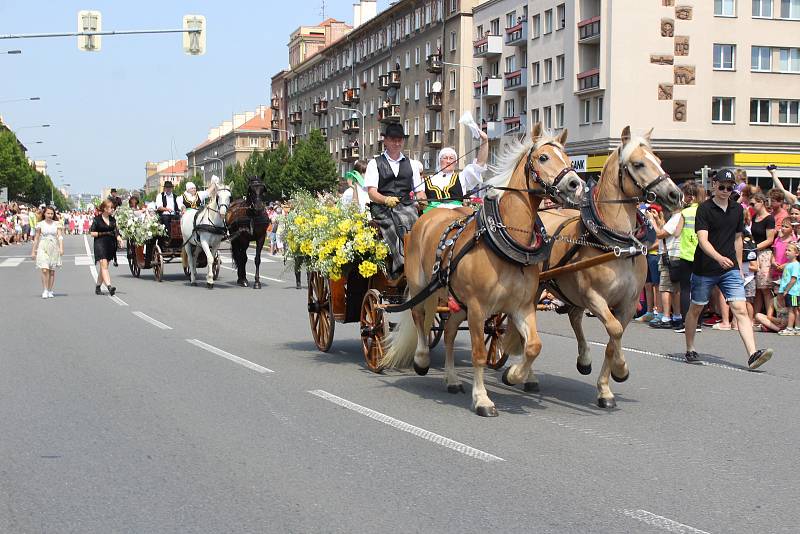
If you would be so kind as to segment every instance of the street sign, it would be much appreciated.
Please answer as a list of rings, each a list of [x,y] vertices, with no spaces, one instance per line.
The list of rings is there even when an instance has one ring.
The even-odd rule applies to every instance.
[[[99,11],[83,10],[78,12],[78,32],[102,32],[102,25],[101,14]],[[83,51],[89,51],[93,52],[100,51],[101,47],[101,36],[97,35],[78,35],[78,48]]]
[[[8,187],[4,187],[0,189],[0,202],[5,203],[9,202],[8,201]]]
[[[571,156],[570,158],[573,167],[575,171],[580,173],[583,172],[587,172],[587,168],[588,156],[586,155],[578,155],[576,156]]]
[[[206,42],[206,20],[204,16],[200,15],[185,15],[183,18],[183,29],[188,31],[183,32],[183,48],[185,53],[191,55],[204,55]]]

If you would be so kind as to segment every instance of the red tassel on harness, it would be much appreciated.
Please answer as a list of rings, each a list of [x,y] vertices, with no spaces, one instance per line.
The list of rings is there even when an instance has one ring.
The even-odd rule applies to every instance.
[[[456,313],[461,311],[461,307],[460,306],[452,296],[448,296],[448,309],[449,309],[451,313]]]

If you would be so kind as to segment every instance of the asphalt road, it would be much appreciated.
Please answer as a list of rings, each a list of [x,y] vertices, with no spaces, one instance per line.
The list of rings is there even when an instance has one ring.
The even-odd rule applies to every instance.
[[[164,283],[154,282],[151,270],[134,280],[123,261],[112,272],[118,298],[95,296],[83,237],[68,237],[64,267],[58,272],[54,299],[43,300],[28,246],[0,248],[0,294],[3,305],[2,350],[0,354],[0,533],[219,532],[679,532],[798,532],[798,402],[800,339],[757,333],[758,344],[774,346],[777,355],[758,372],[748,372],[737,333],[705,330],[698,338],[707,366],[682,364],[683,336],[632,325],[623,339],[632,376],[625,384],[612,384],[619,408],[607,412],[596,407],[596,380],[603,349],[593,345],[594,375],[581,377],[575,369],[576,350],[566,318],[549,312],[538,314],[544,349],[536,364],[542,392],[532,395],[500,384],[499,373],[488,372],[489,391],[501,417],[481,419],[471,412],[467,337],[458,337],[458,364],[468,394],[448,395],[443,383],[441,346],[432,353],[433,367],[425,378],[405,371],[374,375],[363,364],[357,326],[337,324],[332,352],[322,355],[314,347],[308,325],[305,290],[297,291],[279,259],[264,255],[262,290],[235,287],[235,274],[226,263],[215,291],[187,286],[179,264],[166,265]],[[598,321],[587,318],[587,336],[596,343],[605,340]]]

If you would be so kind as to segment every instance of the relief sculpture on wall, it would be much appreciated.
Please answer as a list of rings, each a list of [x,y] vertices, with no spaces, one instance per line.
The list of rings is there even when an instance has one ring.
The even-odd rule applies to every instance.
[[[679,6],[675,8],[676,16],[679,20],[692,20],[692,6]]]
[[[674,20],[670,18],[661,18],[661,37],[674,37]]]
[[[658,85],[658,100],[672,100],[673,94],[673,84],[667,83],[662,83]]]
[[[674,6],[674,0],[662,0],[662,6],[666,7],[670,7]]]
[[[674,36],[674,54],[677,56],[688,56],[690,47],[689,42],[689,36]]]
[[[695,66],[677,65],[674,68],[674,83],[677,85],[695,85]]]
[[[673,120],[677,122],[686,122],[687,114],[687,104],[686,100],[675,100],[673,103]]]
[[[673,56],[669,55],[650,55],[650,62],[655,64],[664,65],[673,65],[674,61]]]

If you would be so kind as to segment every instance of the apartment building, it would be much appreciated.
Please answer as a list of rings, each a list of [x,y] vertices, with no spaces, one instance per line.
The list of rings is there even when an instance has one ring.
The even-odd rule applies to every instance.
[[[347,34],[353,28],[344,22],[330,18],[315,26],[301,26],[291,34],[288,46],[289,50],[289,65],[291,69]],[[374,9],[375,2],[369,2]],[[357,14],[361,14],[360,6]]]
[[[481,70],[481,90],[475,89],[475,109],[485,106],[486,131],[495,139],[519,124],[521,130],[540,120],[553,129],[569,128],[569,151],[579,169],[594,173],[600,171],[609,151],[618,145],[621,129],[629,123],[638,133],[654,128],[653,143],[667,170],[677,177],[687,177],[706,165],[712,168],[732,166],[746,169],[755,178],[768,176],[763,166],[772,162],[782,167],[781,176],[800,184],[800,62],[800,0],[530,0],[526,1],[488,0],[475,8],[473,54],[476,67]],[[524,80],[528,91],[518,92],[519,80]]]
[[[288,71],[273,78],[273,97],[284,82],[286,93],[285,101],[290,147],[314,129],[321,130],[342,173],[346,172],[358,158],[366,159],[382,152],[382,131],[389,122],[400,122],[408,135],[404,153],[421,161],[428,171],[435,168],[437,151],[444,146],[452,146],[462,154],[474,147],[473,142],[465,138],[457,122],[462,112],[472,107],[472,9],[478,2],[474,0],[401,0],[366,21],[363,16],[364,0],[354,8],[363,10],[353,17],[362,22],[344,37]]]
[[[223,168],[244,163],[253,152],[269,150],[273,147],[272,108],[262,105],[255,110],[234,115],[230,121],[225,121],[217,127],[210,129],[207,139],[187,153],[187,157],[191,176],[198,172],[204,176],[204,184],[208,185],[213,174],[223,177]]]
[[[166,160],[158,162],[147,162],[145,167],[146,173],[145,185],[144,190],[147,195],[153,192],[160,193],[163,189],[164,182],[169,181],[177,186],[179,184],[189,176],[187,160]],[[101,198],[105,198],[109,195],[107,193]]]

